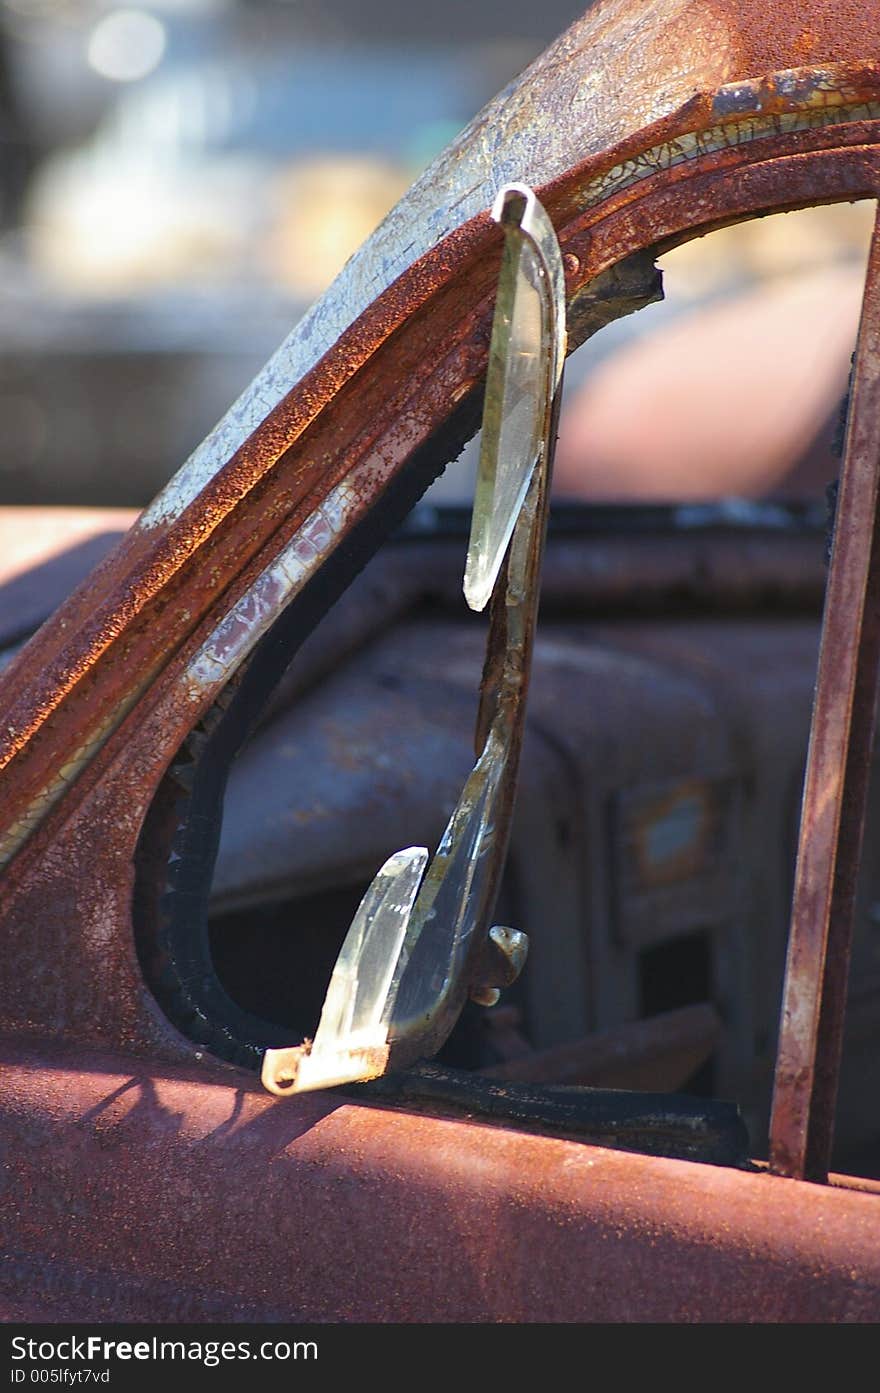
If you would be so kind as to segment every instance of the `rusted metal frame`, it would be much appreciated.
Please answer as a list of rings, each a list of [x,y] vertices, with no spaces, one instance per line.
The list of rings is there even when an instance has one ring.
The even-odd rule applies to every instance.
[[[127,600],[117,591],[118,600],[103,617],[94,618],[96,594],[90,595],[86,608],[95,636],[90,660],[76,641],[69,647],[68,676],[64,676],[65,664],[57,647],[57,636],[77,626],[77,610],[81,621],[85,601],[83,595],[72,601],[65,618],[40,641],[35,643],[28,657],[38,671],[49,671],[49,678],[42,697],[35,692],[14,704],[9,713],[10,719],[4,721],[3,738],[19,749],[26,741],[26,731],[35,719],[39,723],[62,694],[62,688],[75,680],[77,672],[82,676],[115,638],[125,637],[124,653],[117,652],[114,657],[112,680],[107,685],[107,696],[101,707],[112,710],[113,704],[109,689],[113,688],[118,695],[127,688],[132,697],[131,675],[125,676],[129,662],[137,662],[137,653],[141,649],[136,628],[132,630],[135,614],[150,602],[150,595],[157,585],[167,585],[169,576],[182,566],[196,544],[204,544],[209,536],[220,528],[221,514],[225,516],[234,505],[229,498],[242,498],[243,480],[238,477],[249,472],[249,487],[252,491],[271,461],[277,458],[279,437],[287,438],[304,428],[302,412],[291,420],[291,406],[286,400],[270,417],[252,442],[221,472],[221,476],[212,481],[187,512],[188,516],[162,536],[152,550],[146,548],[143,536],[133,538],[128,548],[129,558],[147,553],[143,566],[129,569],[125,585]],[[200,554],[200,580],[198,591],[191,591],[187,598],[194,599],[197,593],[209,598],[210,591],[205,582],[205,575],[228,576],[231,562],[238,566],[255,550],[254,538],[260,530],[251,525],[244,536],[238,535],[232,550],[214,557],[212,562],[204,551]],[[840,133],[846,131],[845,125],[794,132],[784,137],[769,136],[765,133],[757,140],[699,157],[697,163],[717,157],[728,160],[732,165],[742,159],[740,151],[748,149],[749,143],[760,146],[767,158],[776,142],[811,143],[817,138],[840,138]],[[180,629],[176,641],[167,628],[177,611],[170,592],[164,596],[158,611],[150,611],[149,619],[141,627],[141,632],[149,631],[154,653],[158,647],[161,654],[160,664],[165,661],[180,638]],[[474,255],[473,246],[480,243],[481,219],[477,218],[466,227],[461,228],[448,239],[450,244],[439,259],[440,267],[433,266],[430,280],[434,287],[439,287],[437,277],[446,273],[457,255]],[[555,211],[563,214],[571,208],[572,190],[590,184],[586,171],[595,179],[596,160],[590,160],[571,176],[548,187],[560,194]],[[84,742],[72,737],[83,722],[74,710],[72,723],[62,717],[53,719],[53,732],[68,754]],[[674,184],[691,170],[684,164],[658,173],[626,191],[627,198],[639,197],[648,190],[652,180],[667,180]],[[42,777],[29,762],[28,769],[20,769],[16,784],[16,796],[23,798],[46,784],[44,767]],[[585,263],[573,252],[569,257],[570,289],[574,289],[595,274],[595,264],[592,256]],[[292,499],[282,493],[273,499],[274,506],[266,511],[271,519],[290,512]],[[320,398],[320,391],[300,385],[303,391],[295,390],[290,397],[303,396],[310,404],[308,410],[314,410],[315,397]],[[113,566],[109,564],[95,582],[98,595],[106,592]],[[875,75],[870,65],[861,74],[860,80],[868,85],[856,93],[861,97],[872,90],[868,79]],[[402,290],[399,282],[388,294],[395,303],[400,300]],[[654,134],[662,130],[667,134],[675,122],[659,122]],[[380,315],[387,331],[390,312],[386,306]],[[134,695],[150,679],[147,674],[134,689]],[[20,684],[23,666],[17,666],[14,679]],[[479,276],[479,269],[470,266],[471,273]],[[425,296],[424,284],[420,284],[419,294]],[[51,748],[45,758],[52,764]],[[400,355],[400,344],[395,344],[395,354]],[[36,767],[44,762],[36,755]],[[297,511],[296,517],[300,522],[303,515]],[[547,195],[553,204],[553,192]],[[280,488],[276,479],[273,490]],[[679,126],[682,120],[680,114],[677,119]],[[459,391],[450,385],[448,390]],[[708,99],[701,99],[704,106]]]
[[[568,261],[577,263],[576,279],[589,280],[623,255],[666,235],[684,235],[694,224],[693,204],[684,212],[681,183],[694,180],[689,191],[707,224],[749,215],[760,206],[785,206],[787,194],[792,203],[825,197],[858,196],[870,191],[877,181],[871,168],[876,147],[846,147],[824,152],[833,167],[822,169],[821,148],[832,140],[857,140],[863,131],[859,125],[797,132],[782,139],[783,148],[801,153],[772,157],[771,141],[760,141],[762,161],[738,170],[735,189],[717,181],[722,172],[742,160],[742,152],[755,153],[747,144],[716,152],[693,164],[680,166],[623,191],[596,223],[596,210],[589,210],[564,230],[568,244],[581,250],[581,256],[571,253]],[[87,683],[66,710],[54,714],[50,741],[36,741],[9,797],[26,797],[26,791],[46,787],[46,770],[71,760],[71,752],[80,746],[85,720],[94,718],[94,698]],[[126,643],[130,661],[144,663],[143,654],[161,644],[163,615],[141,623],[141,639],[129,627]],[[102,677],[100,708],[112,714],[126,685],[125,661],[115,661]],[[275,532],[274,539],[247,568],[252,577],[269,551],[276,552],[279,539],[293,535],[305,511],[300,507]],[[474,382],[482,349],[478,336],[460,347],[470,365],[464,376]],[[235,552],[214,559],[213,570],[227,571]],[[163,610],[186,614],[190,604],[178,608],[164,600]],[[187,602],[202,590],[201,578],[196,587],[187,586]],[[820,154],[803,151],[804,143],[820,145]],[[211,567],[207,554],[201,558],[206,571]],[[17,731],[17,715],[6,723]],[[162,646],[160,663],[167,661],[167,651]],[[478,315],[488,315],[488,306],[480,306]],[[665,228],[658,226],[665,215],[670,220]],[[237,583],[232,593],[247,588]],[[876,133],[868,122],[867,134]],[[805,185],[811,193],[799,192]],[[283,487],[276,478],[273,487]]]
[[[76,795],[51,812],[4,876],[4,918],[17,954],[23,952],[39,914],[40,886],[45,884],[47,922],[55,923],[59,867],[64,864],[65,895],[75,892],[81,915],[94,887],[95,905],[87,912],[105,922],[112,903],[121,920],[114,931],[122,935],[114,971],[120,974],[112,994],[101,988],[94,977],[92,940],[86,932],[80,939],[68,916],[64,952],[79,983],[75,1000],[60,1013],[48,1000],[43,1009],[35,999],[27,1007],[27,1028],[57,1030],[61,1018],[71,1038],[82,1037],[88,1020],[107,1042],[124,1039],[137,1048],[161,1049],[178,1057],[193,1051],[161,1018],[140,977],[125,908],[130,894],[132,852],[140,822],[173,753],[217,693],[207,686],[195,703],[186,685],[187,665],[230,601],[226,598],[201,625],[79,778]],[[728,164],[675,187],[644,189],[645,197],[584,230],[585,264],[591,271],[590,253],[606,265],[615,256],[695,227],[695,217],[712,221],[785,204],[787,195],[794,201],[864,196],[880,187],[880,146],[863,145],[796,155],[739,169],[735,181],[728,178]],[[26,1028],[13,991],[6,1022]],[[258,570],[256,562],[237,581],[232,594],[244,592]],[[97,818],[103,826],[99,837],[91,825]],[[863,132],[846,132],[854,140]],[[90,873],[75,870],[88,864]]]
[[[770,1164],[776,1174],[825,1182],[830,1162],[855,904],[880,674],[880,217],[879,209],[868,265],[851,392],[844,459],[828,583],[802,813],[777,1062],[770,1142]]]

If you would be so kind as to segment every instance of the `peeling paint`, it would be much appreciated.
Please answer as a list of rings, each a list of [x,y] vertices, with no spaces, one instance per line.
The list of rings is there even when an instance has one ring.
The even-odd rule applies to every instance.
[[[288,544],[236,602],[189,663],[181,679],[181,684],[191,702],[200,702],[223,686],[287,606],[324,562],[355,513],[359,503],[359,485],[369,480],[374,489],[377,481],[390,473],[390,466],[371,456],[329,493],[321,505],[308,517]]]
[[[830,104],[799,112],[783,112],[767,116],[753,115],[747,121],[725,122],[703,130],[681,135],[648,150],[618,165],[584,186],[581,194],[584,209],[603,201],[611,195],[659,172],[667,170],[694,158],[764,137],[814,129],[856,121],[880,119],[880,101],[847,106]],[[750,104],[755,99],[751,85],[747,90],[747,99]]]

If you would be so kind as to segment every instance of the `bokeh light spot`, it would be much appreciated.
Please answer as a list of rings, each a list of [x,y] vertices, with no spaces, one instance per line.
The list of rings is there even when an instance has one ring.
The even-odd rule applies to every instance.
[[[157,17],[145,11],[136,9],[119,9],[105,16],[94,27],[88,41],[87,56],[90,66],[101,76],[116,82],[131,82],[145,77],[157,67],[165,51],[166,41],[166,28]]]

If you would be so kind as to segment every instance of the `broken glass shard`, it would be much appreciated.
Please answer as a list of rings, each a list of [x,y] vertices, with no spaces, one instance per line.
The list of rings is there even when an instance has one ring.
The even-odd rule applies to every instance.
[[[505,750],[497,732],[493,730],[468,780],[440,842],[413,910],[408,937],[409,945],[389,1025],[390,1041],[407,1035],[419,1021],[425,1029],[430,1021],[442,1016],[470,950],[473,935],[491,903],[496,867],[493,855],[496,839],[495,817],[499,786],[505,770]]]
[[[403,965],[401,958],[411,914],[428,860],[427,848],[412,847],[392,855],[380,869],[363,898],[343,944],[330,981],[316,1035],[310,1046],[299,1050],[268,1050],[264,1067],[264,1082],[279,1085],[272,1091],[313,1089],[371,1077],[382,1072],[386,1061],[388,1026]]]
[[[533,245],[523,237],[507,236],[503,255],[514,263],[502,268],[488,364],[482,438],[464,590],[470,608],[481,611],[489,601],[542,446],[548,371],[544,302],[546,295],[540,284],[545,274]]]
[[[483,609],[494,590],[501,602],[493,609],[477,727],[478,758],[427,872],[427,851],[414,847],[390,857],[363,898],[335,967],[314,1041],[264,1054],[263,1081],[271,1092],[282,1094],[370,1079],[434,1054],[446,1040],[484,966],[482,954],[509,836],[526,695],[552,459],[552,429],[565,349],[564,279],[558,243],[549,218],[525,185],[507,185],[498,193],[491,215],[504,226],[505,238],[489,358],[480,465],[464,591],[472,608]],[[502,580],[501,567],[508,549],[511,557]]]

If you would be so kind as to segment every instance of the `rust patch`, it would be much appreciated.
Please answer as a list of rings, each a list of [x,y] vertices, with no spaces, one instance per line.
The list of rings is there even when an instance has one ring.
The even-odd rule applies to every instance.
[[[830,1160],[854,910],[878,692],[880,655],[880,330],[880,218],[878,214],[869,262],[851,391],[847,437],[828,586],[803,805],[771,1128],[771,1168],[779,1174],[825,1181]]]
[[[880,1315],[880,1216],[875,1195],[849,1189],[778,1183],[770,1176],[637,1155],[440,1116],[407,1114],[318,1094],[279,1103],[207,1069],[200,1078],[93,1053],[58,1056],[7,1049],[4,1054],[0,1131],[9,1148],[5,1179],[6,1251],[17,1256],[0,1267],[0,1290],[9,1302],[49,1291],[68,1317],[161,1320],[239,1318],[308,1321],[673,1321],[876,1321]]]

